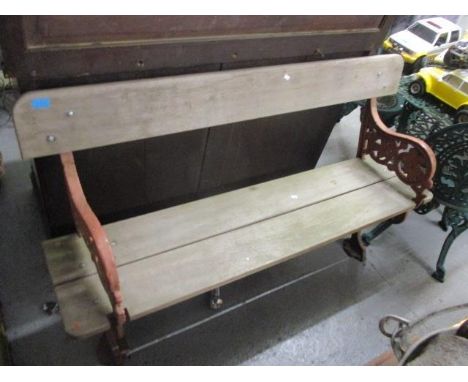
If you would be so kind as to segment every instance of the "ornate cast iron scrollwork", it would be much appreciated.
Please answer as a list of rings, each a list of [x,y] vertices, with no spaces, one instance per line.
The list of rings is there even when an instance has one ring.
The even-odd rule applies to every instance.
[[[389,170],[394,171],[400,180],[411,187],[416,195],[414,199],[416,206],[420,205],[424,199],[424,191],[432,188],[432,178],[435,172],[436,162],[434,154],[429,146],[423,141],[417,138],[395,132],[388,128],[381,120],[378,114],[376,99],[371,99],[362,110],[361,118],[362,124],[358,149],[358,157],[368,154],[374,161],[380,164],[385,165]]]
[[[438,167],[434,179],[434,187],[433,192],[436,199],[442,204],[456,209],[461,211],[468,212],[468,123],[454,125],[436,133],[428,137],[427,142],[436,154]]]
[[[405,134],[425,140],[430,135],[447,127],[434,117],[428,114],[424,110],[416,109],[410,105],[405,107],[404,111],[399,117],[397,123],[397,131],[401,133]]]
[[[445,207],[442,218],[439,224],[444,231],[453,228],[445,241],[438,258],[436,270],[432,276],[439,281],[443,282],[445,275],[445,262],[449,249],[456,238],[468,229],[468,123],[463,123],[450,126],[429,136],[426,141],[431,147],[435,153],[437,158],[437,170],[434,177],[434,186],[433,188],[434,200]]]

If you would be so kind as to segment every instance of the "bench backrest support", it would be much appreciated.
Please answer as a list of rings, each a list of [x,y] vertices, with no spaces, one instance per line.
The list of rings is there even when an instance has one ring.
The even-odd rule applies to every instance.
[[[24,94],[15,105],[14,119],[23,159],[33,158],[136,140],[304,110],[397,93],[403,62],[399,55],[376,56],[284,65],[129,81],[34,91]]]

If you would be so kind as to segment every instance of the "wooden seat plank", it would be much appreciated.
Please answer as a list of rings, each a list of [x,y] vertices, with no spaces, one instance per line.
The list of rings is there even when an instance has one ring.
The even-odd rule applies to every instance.
[[[118,267],[124,299],[132,319],[136,319],[249,275],[304,253],[370,225],[403,213],[414,208],[413,193],[396,178],[392,178],[275,217],[154,256]],[[56,291],[66,331],[73,336],[88,336],[102,332],[109,328],[106,314],[110,312],[110,304],[96,274],[56,286]],[[74,251],[63,246],[62,251]]]
[[[332,105],[396,93],[404,61],[399,55],[378,55],[374,56],[282,65],[139,80],[34,91],[24,94],[16,103],[13,114],[23,159],[45,156],[175,133]]]
[[[110,224],[104,227],[113,246],[114,255],[119,266],[183,246],[316,203],[358,189],[394,176],[383,166],[375,165],[373,161],[364,162],[360,159],[352,159],[338,163],[252,186],[189,203]],[[42,245],[48,254],[47,259],[49,269],[54,285],[96,273],[95,266],[86,250],[86,245],[81,238],[75,234],[46,241]],[[63,245],[67,247],[67,251],[62,250]]]

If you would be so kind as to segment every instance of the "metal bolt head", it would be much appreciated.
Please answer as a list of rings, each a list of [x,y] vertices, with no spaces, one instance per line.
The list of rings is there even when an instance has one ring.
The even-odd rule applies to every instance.
[[[53,315],[51,314],[56,313],[59,311],[59,306],[56,302],[52,301],[47,301],[49,302],[45,302],[42,306],[42,310],[49,315]]]
[[[74,111],[72,110],[68,110],[70,111],[67,111],[66,115],[69,117],[75,116],[74,115]]]
[[[48,143],[52,143],[56,142],[57,138],[53,135],[47,135],[46,139]]]
[[[289,81],[291,77],[290,76],[288,73],[285,73],[283,77],[286,81]]]
[[[214,310],[218,310],[222,307],[223,303],[223,300],[220,298],[212,298],[210,302],[210,308]]]

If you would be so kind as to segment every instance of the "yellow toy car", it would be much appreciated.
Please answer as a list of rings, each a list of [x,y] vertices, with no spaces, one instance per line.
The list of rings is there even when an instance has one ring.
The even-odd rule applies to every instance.
[[[418,71],[423,65],[424,60],[428,54],[435,55],[441,52],[457,42],[463,37],[463,31],[459,26],[444,18],[440,17],[435,17],[419,20],[412,24],[409,28],[391,35],[383,44],[383,48],[384,52],[401,54],[406,64],[412,65],[413,71]]]
[[[456,123],[463,123],[468,122],[468,69],[457,69],[452,71],[448,71],[438,67],[427,67],[420,70],[417,74],[413,75],[416,79],[409,84],[409,93],[413,95],[420,95],[428,93],[434,96],[457,111],[455,117]]]

